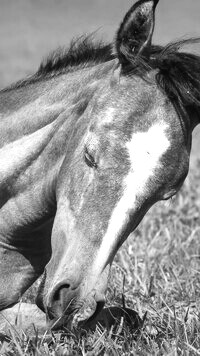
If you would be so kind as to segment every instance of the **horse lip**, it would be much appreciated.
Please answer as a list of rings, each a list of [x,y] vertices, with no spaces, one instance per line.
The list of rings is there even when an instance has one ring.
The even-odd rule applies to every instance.
[[[59,316],[54,313],[55,312],[49,311],[47,308],[46,313],[46,320],[47,328],[53,330],[62,329],[63,327],[71,329],[71,325],[73,317],[75,313],[75,311],[70,313],[71,314],[64,314]]]
[[[97,303],[96,309],[95,312],[89,317],[90,318],[86,320],[84,324],[87,326],[87,322],[88,323],[94,320],[104,307],[105,303],[105,301],[100,301],[98,302]]]
[[[59,329],[59,328],[61,329],[63,327],[67,327],[69,326],[69,322],[67,317],[65,315],[61,317],[56,317],[52,319],[51,319],[47,317],[47,328],[53,330]]]
[[[87,322],[93,320],[97,316],[104,306],[105,302],[105,298],[104,294],[100,293],[95,290],[91,290],[93,291],[78,305],[82,304],[82,306],[78,308],[74,307],[68,314],[64,314],[60,316],[55,315],[52,310],[46,310],[47,324],[48,328],[52,329],[56,329],[64,327],[71,329],[76,329],[80,326],[87,326]]]
[[[92,306],[90,306],[85,309],[84,306],[78,311],[70,315],[64,315],[60,317],[55,317],[55,315],[53,319],[47,316],[47,326],[48,328],[53,330],[65,327],[71,330],[76,329],[79,327],[87,327],[87,323],[92,320],[95,319],[102,309],[105,303],[105,301],[101,301],[97,302],[95,301]],[[51,313],[51,317],[54,315],[52,314]]]
[[[63,313],[63,314],[59,316],[47,308],[46,313],[46,319],[47,327],[50,329],[57,330],[55,329],[63,328],[63,327],[71,329],[71,324],[74,316],[76,312],[74,309],[73,313],[71,310],[70,314],[67,314]]]
[[[98,300],[95,298],[94,297],[92,303],[87,306],[88,305],[84,305],[74,316],[72,322],[72,328],[76,328],[75,329],[82,326],[87,326],[88,321],[90,321],[96,318],[96,317],[100,312],[103,308],[105,304],[105,297]],[[93,296],[96,297],[96,295]]]
[[[59,316],[58,318],[47,306],[46,311],[47,321],[50,322],[53,320],[55,320],[57,318],[58,320]]]

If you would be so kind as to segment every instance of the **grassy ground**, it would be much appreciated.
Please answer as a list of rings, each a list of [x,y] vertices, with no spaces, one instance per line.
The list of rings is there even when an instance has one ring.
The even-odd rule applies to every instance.
[[[22,332],[11,329],[11,340],[0,344],[0,355],[51,355],[55,356],[62,355],[114,355],[126,356],[131,355],[200,355],[200,217],[199,213],[200,201],[200,161],[197,161],[181,191],[172,201],[158,204],[151,209],[136,232],[130,236],[115,258],[108,290],[108,305],[122,305],[122,293],[125,299],[126,306],[137,311],[143,320],[143,326],[138,334],[128,327],[123,317],[110,331],[97,326],[95,331],[85,333],[80,331],[75,333],[59,332],[50,335],[36,336],[29,338]],[[33,294],[34,288],[29,293],[29,297]]]

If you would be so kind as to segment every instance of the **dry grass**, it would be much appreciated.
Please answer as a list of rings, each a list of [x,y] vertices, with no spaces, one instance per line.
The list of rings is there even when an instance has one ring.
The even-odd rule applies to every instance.
[[[123,321],[109,330],[104,330],[98,325],[95,332],[86,332],[81,331],[74,333],[66,331],[40,336],[36,334],[31,339],[22,332],[11,329],[10,341],[1,342],[0,355],[71,355],[85,355],[89,356],[106,355],[120,356],[131,355],[200,355],[200,228],[200,218],[199,214],[200,196],[200,161],[196,169],[192,171],[182,190],[173,201],[166,203],[159,203],[147,214],[139,228],[126,242],[117,255],[113,267],[108,292],[108,305],[122,305],[122,293],[127,306],[138,311],[140,317],[144,319],[144,326],[138,335],[131,333],[128,327]]]

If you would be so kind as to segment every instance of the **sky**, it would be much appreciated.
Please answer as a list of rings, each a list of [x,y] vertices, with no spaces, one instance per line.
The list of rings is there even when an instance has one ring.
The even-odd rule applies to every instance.
[[[85,33],[89,33],[97,30],[97,36],[106,40],[112,40],[125,13],[132,5],[135,2],[131,0],[0,0],[0,87],[4,86],[25,76],[35,71],[39,65],[40,61],[51,51],[59,46],[66,46],[73,37]],[[200,36],[200,0],[160,0],[157,9],[154,42],[163,44],[175,39],[185,36]],[[196,49],[200,54],[200,46]]]

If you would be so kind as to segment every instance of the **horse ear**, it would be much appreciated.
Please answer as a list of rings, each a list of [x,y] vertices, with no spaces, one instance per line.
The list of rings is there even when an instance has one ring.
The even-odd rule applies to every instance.
[[[134,4],[125,16],[123,21],[117,33],[115,47],[116,45],[117,55],[119,60],[122,65],[132,62],[138,55],[143,56],[147,55],[148,49],[151,44],[152,37],[154,29],[155,17],[155,9],[157,4],[159,0],[140,0]]]

